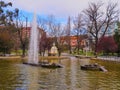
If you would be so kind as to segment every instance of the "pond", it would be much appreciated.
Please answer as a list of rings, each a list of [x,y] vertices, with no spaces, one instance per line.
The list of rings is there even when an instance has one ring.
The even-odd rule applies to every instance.
[[[65,59],[61,60],[61,64],[65,67],[61,68],[53,69],[48,69],[40,67],[36,67],[22,64],[23,63],[19,60],[11,60],[13,61],[7,60],[0,60],[0,90],[116,90],[120,89],[120,63],[104,61],[96,61],[85,59],[78,59],[74,57],[69,58],[71,59]],[[96,62],[102,65],[104,65],[108,72],[94,71],[84,71],[80,69],[80,65],[82,65],[92,63],[96,63]]]

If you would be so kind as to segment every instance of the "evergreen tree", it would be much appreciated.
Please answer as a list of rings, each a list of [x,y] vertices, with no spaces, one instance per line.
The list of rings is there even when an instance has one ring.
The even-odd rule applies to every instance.
[[[114,38],[117,44],[118,48],[117,53],[118,53],[118,57],[120,57],[120,22],[117,22],[117,29],[115,31]]]

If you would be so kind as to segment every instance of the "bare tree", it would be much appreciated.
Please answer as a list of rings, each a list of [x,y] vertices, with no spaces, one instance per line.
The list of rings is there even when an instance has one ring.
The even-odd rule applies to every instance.
[[[57,33],[58,33],[57,29],[58,25],[59,25],[61,24],[57,23],[54,15],[49,15],[48,18],[48,22],[47,20],[48,24],[48,30],[49,36],[54,37],[54,38],[57,37]]]
[[[99,39],[105,36],[105,35],[108,31],[113,25],[115,23],[118,16],[117,4],[115,3],[108,3],[108,5],[106,9],[106,11],[101,10],[103,5],[103,3],[99,2],[95,3],[90,3],[88,9],[87,8],[84,12],[87,17],[87,25],[88,31],[94,40],[94,53],[97,58],[97,51]]]
[[[40,41],[39,45],[39,49],[40,55],[44,56],[45,52],[46,49],[48,45],[47,44],[47,39],[46,35],[47,27],[47,20],[45,18],[39,17],[38,20],[38,26],[40,29],[40,33],[39,37],[40,35],[39,39]]]
[[[60,42],[60,38],[63,34],[64,31],[61,24],[60,23],[56,21],[55,17],[52,15],[51,14],[48,18],[48,32],[50,37],[53,37],[53,41],[54,41],[58,49],[59,54],[60,56],[61,51]]]
[[[45,31],[47,30],[47,20],[45,18],[39,17],[38,16],[38,20],[37,23],[38,21],[38,26]]]
[[[82,14],[78,14],[78,15],[74,20],[73,22],[74,26],[74,32],[77,38],[77,53],[79,54],[80,47],[81,49],[82,47],[80,43],[82,40],[82,36],[86,33],[85,26],[84,28],[85,24],[82,16]]]
[[[16,32],[17,32],[20,43],[20,44],[22,51],[22,57],[24,57],[26,52],[27,46],[28,48],[28,44],[29,34],[27,24],[28,23],[27,16],[26,18],[23,14],[19,15],[19,11],[18,14],[16,16]],[[22,18],[20,17],[25,18],[26,22],[25,21],[26,25],[24,27],[24,21],[20,19]]]

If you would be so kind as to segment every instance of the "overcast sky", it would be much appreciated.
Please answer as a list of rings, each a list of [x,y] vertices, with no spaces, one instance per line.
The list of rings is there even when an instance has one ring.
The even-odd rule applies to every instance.
[[[45,16],[52,14],[56,16],[58,18],[67,18],[69,16],[77,16],[77,14],[81,12],[84,9],[88,7],[88,3],[90,2],[94,2],[101,1],[104,3],[106,3],[110,1],[110,0],[4,0],[7,1],[11,1],[13,3],[13,7],[19,8],[21,10],[28,12],[35,12],[35,10],[38,14],[43,15],[47,15]],[[120,1],[120,0],[111,0],[113,2],[117,2],[119,5]]]

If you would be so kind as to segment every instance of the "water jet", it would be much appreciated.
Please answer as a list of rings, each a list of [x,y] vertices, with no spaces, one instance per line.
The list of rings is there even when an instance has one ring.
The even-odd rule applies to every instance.
[[[23,64],[24,64],[35,66],[40,66],[39,61],[39,41],[38,43],[39,39],[38,37],[39,35],[39,31],[37,25],[37,20],[36,13],[34,13],[32,24],[31,28],[32,26],[30,33],[29,47],[28,52],[28,62],[24,62]]]

